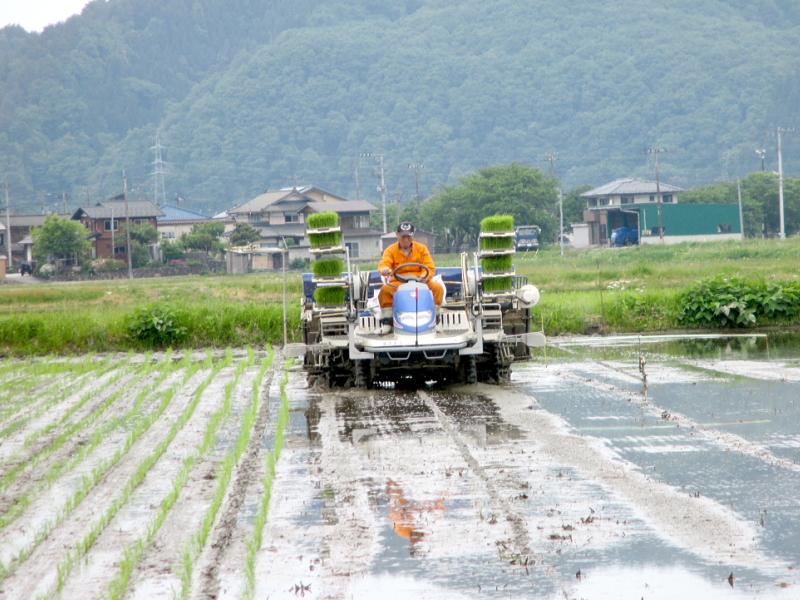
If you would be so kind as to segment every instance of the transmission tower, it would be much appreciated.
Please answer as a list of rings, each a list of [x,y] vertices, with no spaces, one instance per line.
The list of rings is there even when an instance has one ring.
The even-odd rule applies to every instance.
[[[155,154],[153,178],[154,194],[154,203],[159,207],[166,204],[166,198],[164,180],[164,165],[162,158],[161,151],[163,147],[160,143],[160,134],[157,133],[155,146],[151,148]]]

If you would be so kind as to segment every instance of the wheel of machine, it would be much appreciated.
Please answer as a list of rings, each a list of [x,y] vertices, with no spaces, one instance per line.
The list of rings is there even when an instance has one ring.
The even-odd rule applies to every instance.
[[[626,239],[624,243],[625,246],[631,246],[634,244],[633,240],[629,239]]]
[[[477,383],[478,378],[477,375],[477,369],[475,355],[470,355],[465,357],[462,363],[463,375],[463,382],[469,385]]]
[[[355,387],[361,389],[371,389],[371,377],[369,361],[365,360],[357,359],[353,361],[355,374]]]

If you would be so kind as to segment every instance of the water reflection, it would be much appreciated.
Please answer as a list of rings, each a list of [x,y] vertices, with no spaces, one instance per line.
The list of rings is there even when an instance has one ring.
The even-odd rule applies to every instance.
[[[426,535],[423,530],[424,517],[426,521],[432,518],[437,519],[444,515],[445,508],[444,497],[440,497],[430,501],[416,501],[407,499],[400,484],[388,478],[386,489],[389,498],[388,517],[393,524],[394,530],[398,535],[409,540],[409,552],[413,557],[416,553],[416,544]]]

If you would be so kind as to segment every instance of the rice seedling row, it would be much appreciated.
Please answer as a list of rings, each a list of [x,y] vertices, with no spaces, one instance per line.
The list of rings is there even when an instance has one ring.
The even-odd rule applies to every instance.
[[[93,470],[90,483],[80,491],[62,513],[78,508],[69,518],[85,523],[79,532],[73,532],[71,527],[52,528],[46,544],[36,550],[35,556],[5,582],[6,591],[36,590],[35,594],[52,593],[65,583],[67,576],[111,520],[193,414],[203,393],[221,369],[229,365],[229,361],[223,360],[212,366],[210,353],[204,367],[211,367],[207,377],[181,395],[186,399],[171,404],[174,390],[166,395],[158,409],[137,425],[126,438],[125,443],[109,461],[115,467],[100,479],[100,471],[109,468],[107,464]],[[114,464],[122,455],[126,457],[118,464]],[[127,453],[135,445],[134,452]]]
[[[74,469],[56,482],[57,474],[53,473],[41,484],[39,490],[27,489],[25,494],[19,499],[19,504],[32,504],[18,526],[4,530],[0,535],[1,558],[0,575],[5,577],[27,559],[55,528],[63,522],[81,502],[120,460],[137,440],[168,407],[177,388],[173,385],[164,393],[161,402],[156,411],[129,431],[120,431],[118,435],[105,438],[101,435],[94,436],[98,440],[102,440],[106,446],[83,462],[88,450],[68,461]],[[18,510],[8,517],[18,516]],[[92,502],[90,510],[94,511]]]
[[[264,526],[267,520],[273,482],[275,475],[275,466],[280,456],[283,445],[285,428],[289,420],[289,402],[286,390],[289,373],[286,369],[280,385],[281,405],[276,425],[274,450],[266,452],[265,459],[266,473],[262,481],[263,490],[262,495],[254,521],[252,535],[246,542],[246,548],[244,572],[244,589],[243,598],[249,600],[254,597],[256,587],[255,574],[256,555],[261,546]]]
[[[146,479],[117,516],[114,522],[102,535],[86,559],[92,565],[106,564],[105,577],[93,577],[90,587],[80,578],[73,578],[65,585],[62,595],[68,597],[78,593],[88,593],[94,598],[103,594],[117,599],[124,594],[131,574],[152,540],[159,531],[171,509],[181,494],[184,486],[191,478],[204,484],[204,477],[195,475],[194,471],[208,471],[204,462],[213,449],[220,434],[220,426],[239,402],[238,397],[234,402],[233,393],[246,370],[254,365],[255,353],[249,349],[247,360],[238,361],[235,371],[225,386],[222,403],[206,422],[203,437],[198,441],[191,429],[197,429],[196,425],[184,428],[174,441],[169,453],[169,460],[159,462],[147,475]],[[147,523],[136,516],[141,504],[157,506],[156,513]],[[193,510],[199,513],[198,498],[195,492]],[[171,482],[170,486],[163,486],[165,481]],[[208,405],[208,397],[203,401]]]
[[[22,410],[26,408],[34,408],[37,403],[43,399],[47,400],[44,406],[36,408],[36,415],[40,414],[63,399],[64,395],[74,388],[83,384],[88,378],[99,377],[110,370],[116,367],[109,356],[106,360],[96,361],[90,369],[84,368],[80,368],[68,372],[71,377],[60,379],[53,378],[57,373],[30,375],[24,374],[22,379],[28,383],[9,391],[10,395],[18,397],[17,401],[8,403],[0,412],[0,427],[4,431],[11,428],[4,421],[9,418],[13,418]],[[50,389],[53,385],[63,391],[60,397],[53,395]],[[39,379],[44,377],[48,378],[45,383],[36,383]],[[4,437],[9,433],[0,433],[0,437]]]
[[[59,432],[49,439],[42,440],[36,447],[31,448],[34,441],[42,435],[36,430],[24,439],[22,444],[23,452],[13,456],[5,463],[12,465],[4,470],[3,474],[0,478],[0,490],[4,490],[23,471],[33,469],[43,460],[55,452],[69,441],[78,441],[77,436],[89,428],[103,416],[106,410],[114,404],[127,390],[121,386],[105,398],[103,393],[98,396],[99,404],[91,408],[89,413],[75,422],[69,423]],[[160,366],[158,364],[148,365],[131,380],[126,382],[130,387],[139,384]],[[150,391],[170,374],[172,370],[166,367],[145,390]],[[41,430],[48,429],[52,431],[54,423],[50,423]],[[136,398],[143,400],[147,396],[141,393]],[[79,404],[84,399],[80,397]]]
[[[129,361],[125,360],[120,364],[109,361],[104,370],[96,373],[83,376],[83,379],[61,386],[61,393],[55,394],[51,391],[52,398],[44,399],[46,406],[44,410],[37,406],[28,406],[29,414],[22,416],[24,427],[16,427],[14,431],[10,431],[0,450],[0,466],[9,462],[8,457],[19,449],[20,445],[26,449],[38,439],[66,421],[90,400],[97,397],[101,397],[105,389],[130,372]],[[81,394],[87,386],[90,390]]]
[[[132,425],[135,431],[137,423],[147,419],[147,414],[142,414],[144,404],[157,408],[164,397],[172,395],[202,365],[198,364],[188,369],[181,379],[171,382],[165,390],[156,393],[158,387],[172,372],[171,370],[160,375],[151,383],[140,391],[136,396],[131,409],[112,418],[86,438],[81,438],[58,459],[50,463],[44,474],[34,480],[33,484],[22,488],[18,495],[11,493],[5,495],[13,500],[6,512],[0,518],[0,530],[9,524],[58,479],[62,474],[71,472],[102,443],[112,448],[117,448],[129,434],[126,429]],[[103,460],[114,452],[110,451],[100,452],[98,460]],[[110,396],[109,401],[117,400],[122,389]],[[112,432],[117,432],[117,437],[111,436]],[[106,462],[106,467],[111,468],[111,464]],[[125,407],[120,404],[117,410]]]

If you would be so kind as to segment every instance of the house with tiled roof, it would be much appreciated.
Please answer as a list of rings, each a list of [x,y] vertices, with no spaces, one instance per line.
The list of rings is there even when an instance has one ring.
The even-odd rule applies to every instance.
[[[99,202],[95,205],[78,208],[70,219],[81,222],[89,232],[87,237],[92,245],[92,258],[107,258],[111,257],[125,259],[126,247],[124,227],[126,220],[130,220],[131,226],[138,226],[148,223],[157,229],[157,219],[165,214],[150,200],[120,201],[115,198],[109,201]]]
[[[213,218],[194,211],[167,204],[165,204],[159,207],[164,214],[157,218],[157,226],[160,240],[165,240],[174,241],[181,238],[185,234],[190,233],[193,227],[209,221]],[[235,225],[235,219],[227,214],[218,220],[225,224],[225,233],[229,232],[233,230]]]
[[[679,204],[679,195],[685,190],[669,184],[635,178],[622,178],[580,194],[588,202],[583,215],[588,230],[587,241],[589,245],[596,246],[608,245],[613,230],[624,227],[639,229],[639,244],[658,243],[672,244],[687,241],[717,241],[741,238],[741,231],[737,205],[730,204]],[[577,233],[575,223],[572,228]]]
[[[290,261],[296,258],[310,258],[308,251],[309,245],[305,233],[308,214],[332,211],[338,214],[344,243],[349,248],[351,259],[373,259],[381,256],[381,232],[370,229],[370,213],[377,208],[367,201],[352,201],[310,185],[298,188],[287,188],[275,191],[266,191],[245,204],[227,212],[239,222],[246,222],[261,230],[262,237],[257,244],[263,248],[277,248],[283,239],[291,240]]]

